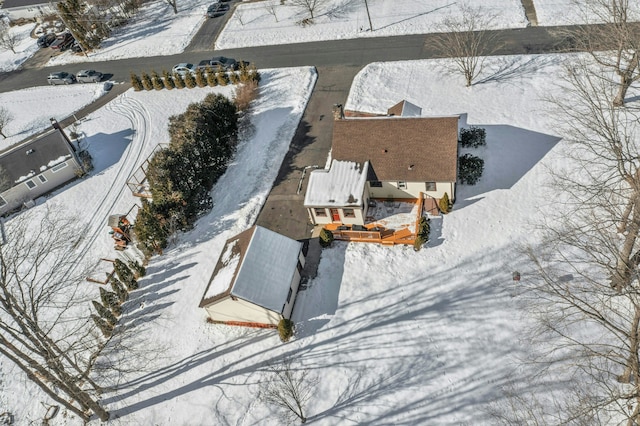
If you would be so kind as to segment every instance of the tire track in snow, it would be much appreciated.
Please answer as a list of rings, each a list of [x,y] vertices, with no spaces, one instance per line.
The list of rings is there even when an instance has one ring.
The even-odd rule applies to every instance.
[[[107,110],[123,116],[129,120],[134,131],[134,136],[123,157],[118,164],[115,178],[108,190],[97,204],[85,226],[79,249],[79,260],[93,243],[102,235],[106,234],[105,230],[107,217],[111,214],[117,213],[112,211],[117,202],[121,199],[122,195],[127,189],[126,182],[133,172],[139,167],[141,158],[145,148],[149,142],[149,112],[140,101],[127,97],[119,97],[105,106]]]

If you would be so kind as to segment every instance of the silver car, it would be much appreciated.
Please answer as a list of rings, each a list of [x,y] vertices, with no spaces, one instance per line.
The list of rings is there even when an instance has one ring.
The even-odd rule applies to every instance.
[[[74,75],[66,72],[55,72],[50,74],[47,78],[48,84],[50,85],[69,84],[73,83],[77,80]]]
[[[103,74],[97,71],[93,70],[81,70],[76,74],[76,78],[78,82],[83,83],[96,83],[101,81],[103,77]]]

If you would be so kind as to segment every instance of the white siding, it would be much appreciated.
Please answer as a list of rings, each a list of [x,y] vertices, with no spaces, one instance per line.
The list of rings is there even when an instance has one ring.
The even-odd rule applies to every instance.
[[[300,281],[301,277],[297,270],[296,270],[290,286],[292,290],[292,294],[288,303],[285,298],[285,303],[282,316],[285,318],[290,319],[293,307],[296,299]]]
[[[441,198],[446,191],[452,201],[454,198],[454,194],[455,184],[450,182],[436,182],[436,191],[426,191],[426,182],[406,182],[406,189],[399,189],[397,180],[391,182],[381,182],[383,187],[377,187],[369,186],[370,196],[373,198],[419,198],[421,192],[422,192],[429,196],[436,198]]]
[[[277,325],[282,317],[280,314],[241,299],[232,300],[231,295],[223,299],[205,307],[205,308],[212,320],[225,322],[232,321],[255,323]]]

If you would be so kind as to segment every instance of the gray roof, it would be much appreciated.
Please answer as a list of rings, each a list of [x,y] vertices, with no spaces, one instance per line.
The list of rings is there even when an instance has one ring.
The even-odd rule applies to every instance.
[[[26,176],[33,172],[35,175],[39,174],[47,168],[51,167],[50,163],[62,157],[68,158],[72,156],[71,147],[66,140],[61,130],[52,129],[48,132],[36,138],[11,148],[8,150],[0,153],[0,165],[13,187],[19,178]]]
[[[298,257],[302,247],[302,243],[257,225],[243,259],[231,292],[235,296],[276,312],[281,313],[283,305],[286,301],[291,282],[298,262]]]

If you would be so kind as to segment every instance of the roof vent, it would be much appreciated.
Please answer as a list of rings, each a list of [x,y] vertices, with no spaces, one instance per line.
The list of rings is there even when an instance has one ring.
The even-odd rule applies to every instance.
[[[34,149],[30,149],[26,151],[26,155],[29,155],[35,152],[35,150]]]
[[[389,151],[387,149],[383,149],[383,153],[387,153]]]
[[[408,166],[408,170],[413,170],[414,166],[413,164],[412,164]]]

